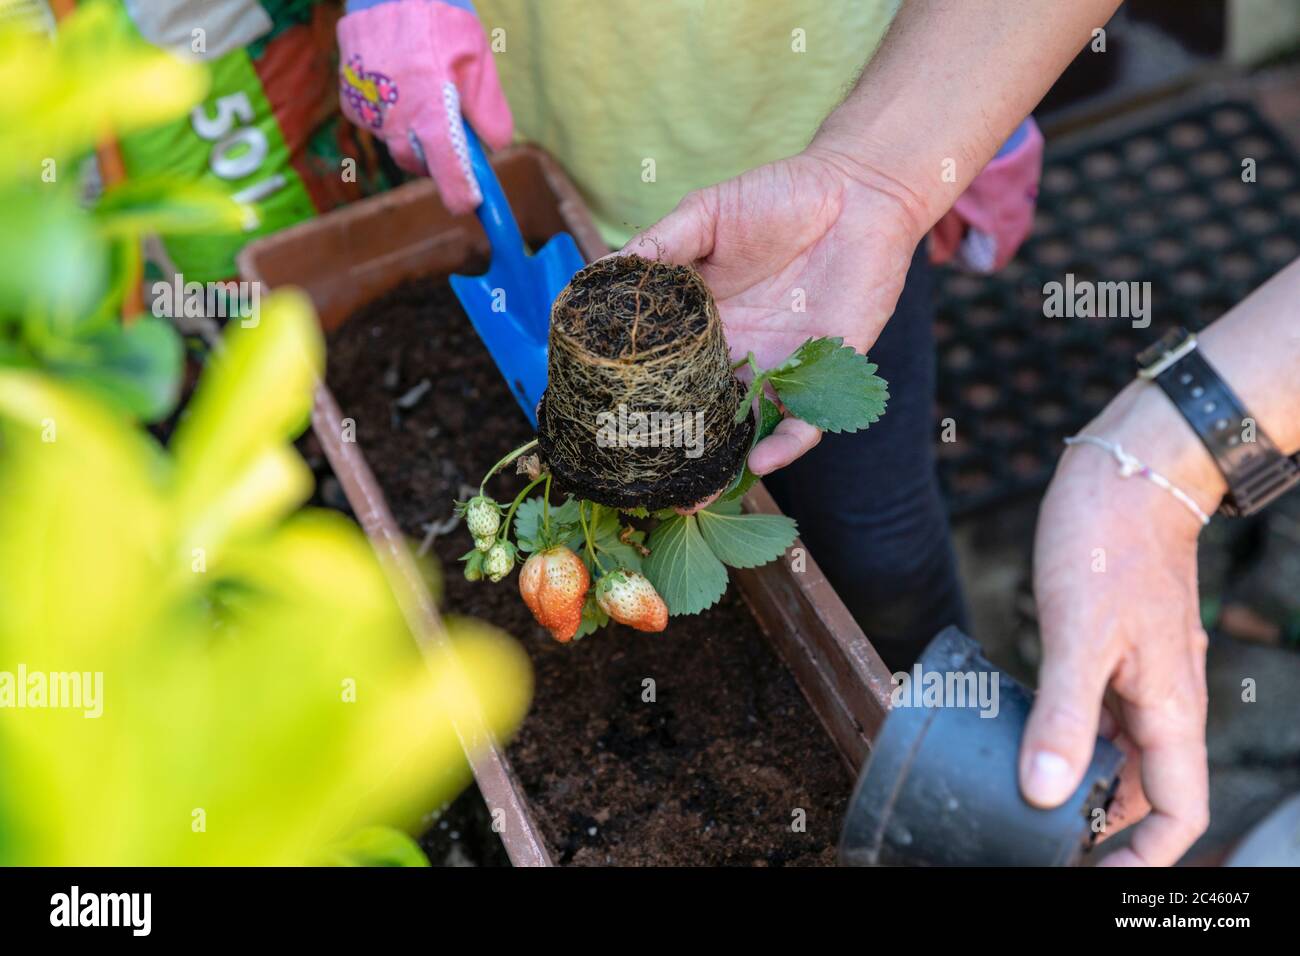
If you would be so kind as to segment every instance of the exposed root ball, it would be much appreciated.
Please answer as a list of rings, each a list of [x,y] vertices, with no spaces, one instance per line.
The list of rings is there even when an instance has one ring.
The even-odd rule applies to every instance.
[[[547,387],[538,414],[540,447],[559,483],[574,495],[611,506],[658,508],[691,505],[726,486],[742,466],[754,430],[751,417],[736,425],[733,416],[746,390],[732,372],[721,323],[711,294],[695,270],[629,255],[604,259],[579,271],[557,298],[551,314]]]

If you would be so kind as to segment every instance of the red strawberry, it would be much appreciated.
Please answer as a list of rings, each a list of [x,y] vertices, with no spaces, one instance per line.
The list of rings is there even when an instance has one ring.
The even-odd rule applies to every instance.
[[[636,572],[621,568],[602,577],[596,587],[596,601],[600,608],[614,620],[642,631],[659,632],[666,628],[668,615],[667,605],[648,579]]]
[[[582,613],[590,583],[590,576],[581,559],[567,547],[557,546],[532,554],[525,563],[520,573],[519,582],[522,598],[540,625],[548,629],[559,642],[570,641],[581,624]]]

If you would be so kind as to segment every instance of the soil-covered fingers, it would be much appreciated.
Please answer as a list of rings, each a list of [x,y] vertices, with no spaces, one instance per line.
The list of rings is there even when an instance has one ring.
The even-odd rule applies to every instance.
[[[823,432],[814,426],[797,418],[788,417],[779,422],[773,433],[756,444],[748,458],[748,466],[757,476],[764,476],[787,466],[817,445],[821,439]]]

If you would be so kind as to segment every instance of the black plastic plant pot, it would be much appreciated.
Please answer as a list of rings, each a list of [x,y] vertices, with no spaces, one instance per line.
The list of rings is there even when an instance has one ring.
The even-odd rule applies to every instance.
[[[1124,755],[1106,739],[1098,738],[1090,765],[1078,790],[1062,805],[1049,811],[1030,806],[1020,794],[1017,770],[1020,744],[1033,699],[1029,690],[996,669],[982,654],[977,643],[953,626],[935,636],[911,673],[876,738],[870,758],[860,775],[843,827],[838,855],[844,865],[954,865],[1057,866],[1077,864],[1095,839],[1093,822],[1110,805]]]

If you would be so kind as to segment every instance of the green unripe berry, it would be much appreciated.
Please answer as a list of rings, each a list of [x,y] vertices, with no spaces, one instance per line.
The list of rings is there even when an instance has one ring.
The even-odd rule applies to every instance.
[[[514,563],[514,548],[508,543],[497,543],[489,550],[483,560],[483,571],[493,583],[498,582],[512,571]]]
[[[490,547],[500,528],[501,509],[498,503],[489,497],[477,496],[468,501],[465,511],[466,524],[479,549],[485,551]],[[484,540],[489,541],[486,548],[480,542]]]

